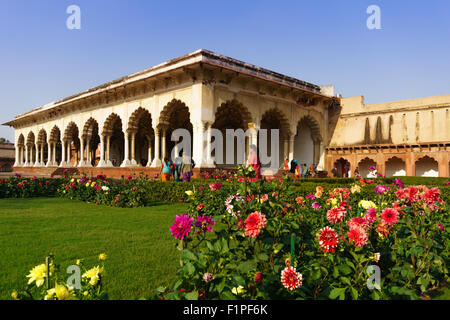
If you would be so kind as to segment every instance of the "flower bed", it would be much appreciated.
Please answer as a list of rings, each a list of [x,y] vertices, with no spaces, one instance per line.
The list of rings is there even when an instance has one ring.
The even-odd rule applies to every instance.
[[[404,187],[399,180],[386,186],[383,179],[378,178],[369,183],[365,180],[354,180],[353,184],[346,187],[332,186],[308,188],[308,193],[302,193],[300,185],[292,187],[288,179],[252,182],[252,172],[242,167],[238,174],[246,178],[230,183],[229,189],[224,190],[223,186],[211,183],[207,188],[195,188],[187,193],[191,203],[189,211],[177,216],[170,229],[181,252],[177,281],[169,288],[158,288],[157,296],[164,299],[402,299],[417,299],[420,295],[448,280],[449,213],[439,189],[435,187],[417,186]]]

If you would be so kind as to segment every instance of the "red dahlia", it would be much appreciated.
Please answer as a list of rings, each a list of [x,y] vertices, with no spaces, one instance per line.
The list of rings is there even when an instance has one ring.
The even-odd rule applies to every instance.
[[[336,234],[334,230],[329,227],[325,227],[320,230],[319,242],[320,246],[320,247],[323,252],[334,252],[336,248],[338,243],[338,239]]]
[[[395,210],[391,208],[388,208],[384,209],[381,215],[381,219],[382,223],[386,225],[391,226],[397,223],[398,221],[399,213]]]
[[[368,236],[364,229],[360,228],[352,228],[347,234],[350,242],[354,241],[354,245],[357,247],[362,247],[368,243]]]
[[[283,285],[286,289],[293,290],[300,287],[302,284],[302,274],[301,274],[295,270],[297,269],[291,266],[290,267],[286,267],[281,273],[281,281]]]

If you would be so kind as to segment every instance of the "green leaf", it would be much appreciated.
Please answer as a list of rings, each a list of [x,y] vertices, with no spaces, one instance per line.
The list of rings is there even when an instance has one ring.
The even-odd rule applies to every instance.
[[[257,255],[257,259],[261,261],[267,261],[269,259],[268,255],[264,253],[261,253]]]
[[[197,258],[195,254],[191,251],[187,249],[184,249],[181,253],[181,258],[184,260],[197,260]]]
[[[249,272],[256,269],[257,266],[255,261],[251,260],[249,260],[240,263],[237,268],[240,272],[245,273]]]
[[[340,297],[344,294],[345,297],[345,292],[346,288],[335,288],[330,292],[329,297],[331,299],[335,299],[339,296]]]
[[[183,267],[186,272],[190,275],[191,275],[195,272],[195,268],[193,264],[189,262],[190,263],[185,264],[185,266]]]
[[[351,273],[352,271],[350,267],[346,264],[341,264],[339,267],[340,272],[344,274],[345,275],[347,275]]]
[[[337,278],[339,275],[339,271],[337,267],[335,267],[333,268],[333,272],[332,274],[334,278]]]
[[[341,277],[340,279],[343,283],[348,285],[351,286],[351,284],[350,280],[346,277]]]
[[[350,287],[350,292],[352,296],[353,299],[356,300],[358,299],[358,293],[356,289],[352,287]]]
[[[187,300],[198,300],[198,291],[194,291],[187,293],[185,296]]]
[[[227,291],[223,292],[220,296],[220,299],[223,300],[237,300],[237,298],[234,294],[229,291]]]
[[[317,270],[313,270],[310,275],[310,279],[313,280],[317,280],[319,279],[321,274],[319,269],[315,269]]]

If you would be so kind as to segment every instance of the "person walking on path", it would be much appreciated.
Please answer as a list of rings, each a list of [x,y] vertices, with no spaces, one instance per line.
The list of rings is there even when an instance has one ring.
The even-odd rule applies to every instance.
[[[163,182],[170,181],[171,174],[173,167],[173,166],[170,160],[166,157],[165,157],[163,162],[161,165],[160,174],[161,172],[161,177]]]

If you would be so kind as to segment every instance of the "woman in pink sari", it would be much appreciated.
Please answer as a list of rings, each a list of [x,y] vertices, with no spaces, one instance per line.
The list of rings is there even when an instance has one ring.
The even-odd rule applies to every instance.
[[[260,160],[258,156],[257,148],[255,145],[251,145],[250,148],[250,153],[248,161],[248,164],[252,166],[256,173],[256,179],[260,179],[261,177],[261,165]]]

